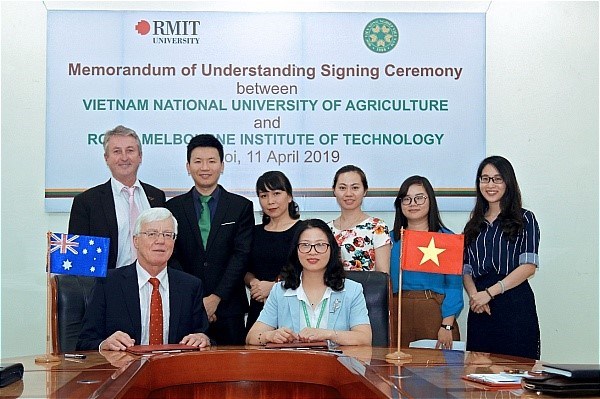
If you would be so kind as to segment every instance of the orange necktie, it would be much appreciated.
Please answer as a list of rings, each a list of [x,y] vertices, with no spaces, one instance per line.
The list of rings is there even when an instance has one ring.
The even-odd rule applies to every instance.
[[[153,287],[150,304],[150,312],[149,335],[149,345],[163,345],[163,320],[162,299],[159,290],[160,281],[157,278],[153,277],[148,280]]]

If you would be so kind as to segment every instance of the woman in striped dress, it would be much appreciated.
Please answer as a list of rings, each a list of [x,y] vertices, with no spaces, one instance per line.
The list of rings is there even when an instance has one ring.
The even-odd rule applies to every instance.
[[[467,326],[467,350],[527,357],[534,359],[540,359],[540,334],[534,295],[528,281],[538,267],[539,226],[532,212],[522,208],[521,195],[513,167],[508,160],[499,156],[492,156],[482,160],[477,172],[477,197],[475,206],[465,227],[464,286],[470,299]]]

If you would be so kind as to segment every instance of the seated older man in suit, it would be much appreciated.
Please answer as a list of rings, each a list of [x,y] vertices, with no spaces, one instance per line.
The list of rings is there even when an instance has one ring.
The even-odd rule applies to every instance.
[[[129,347],[135,345],[178,343],[201,347],[210,346],[210,340],[205,333],[208,328],[208,320],[203,303],[203,290],[201,280],[184,272],[167,267],[167,262],[172,254],[177,233],[177,221],[166,208],[151,208],[141,213],[135,224],[134,237],[134,244],[138,254],[137,261],[127,266],[109,271],[107,277],[97,279],[84,319],[77,346],[78,350],[102,349],[107,350],[125,350]]]

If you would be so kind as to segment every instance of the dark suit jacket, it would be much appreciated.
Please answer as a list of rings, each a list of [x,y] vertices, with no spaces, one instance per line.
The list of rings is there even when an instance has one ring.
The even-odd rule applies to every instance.
[[[73,234],[87,235],[110,238],[110,242],[108,262],[108,268],[113,270],[116,266],[118,245],[118,228],[114,200],[110,181],[89,189],[75,196],[72,205],[70,215],[68,233]],[[163,207],[166,199],[164,192],[153,186],[140,182],[145,192],[151,207]]]
[[[243,279],[246,271],[252,242],[252,234],[254,226],[254,219],[252,202],[241,196],[227,192],[222,186],[214,217],[212,221],[206,250],[203,245],[193,202],[192,190],[168,201],[166,205],[178,221],[178,234],[170,264],[203,280],[205,297],[214,293],[222,299],[216,313],[217,317],[243,314],[247,311],[248,303]]]
[[[97,278],[91,295],[91,299],[83,320],[83,325],[77,345],[77,350],[97,350],[101,342],[115,332],[120,330],[128,334],[139,345],[141,341],[141,317],[139,291],[136,268],[135,264],[108,271],[107,278]],[[191,333],[206,333],[209,324],[203,302],[203,288],[200,280],[188,274],[168,267],[169,289],[169,343],[179,343],[183,337]]]

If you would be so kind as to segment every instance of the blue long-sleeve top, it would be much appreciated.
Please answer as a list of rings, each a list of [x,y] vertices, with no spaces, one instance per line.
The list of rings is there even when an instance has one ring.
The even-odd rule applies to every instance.
[[[449,275],[411,271],[404,270],[402,276],[402,290],[430,290],[445,295],[441,308],[442,318],[454,315],[457,318],[464,306],[462,276],[460,275]],[[390,266],[390,274],[394,293],[398,293],[398,285],[400,265],[400,255],[401,241],[397,239],[397,242],[392,235],[392,244]],[[452,231],[442,228],[438,232],[452,234]]]

